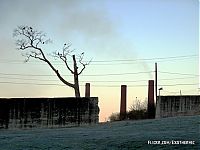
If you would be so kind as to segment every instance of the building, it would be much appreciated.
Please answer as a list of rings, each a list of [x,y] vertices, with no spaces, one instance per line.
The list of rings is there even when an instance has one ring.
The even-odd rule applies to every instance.
[[[50,127],[58,127],[77,126],[75,125],[98,123],[99,121],[99,114],[98,99],[97,97],[79,98],[71,98],[61,97],[59,98],[0,98],[0,128],[17,128]]]
[[[156,118],[172,117],[177,116],[195,115],[200,115],[200,95],[181,95],[177,96],[158,96],[158,100],[156,108]]]

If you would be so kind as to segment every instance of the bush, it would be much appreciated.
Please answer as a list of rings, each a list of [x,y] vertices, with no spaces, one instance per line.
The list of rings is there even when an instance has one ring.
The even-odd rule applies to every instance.
[[[146,119],[148,118],[147,107],[147,100],[145,100],[142,102],[138,99],[136,97],[136,99],[132,105],[131,104],[130,109],[127,114],[127,118],[131,120]]]
[[[109,115],[109,121],[112,121],[110,122],[115,121],[119,121],[120,119],[120,113],[116,112],[118,113],[112,113],[110,117]]]
[[[143,110],[132,110],[127,113],[127,118],[131,120],[132,120],[147,119],[148,117],[146,109],[141,109]]]
[[[129,120],[137,120],[144,119],[148,119],[147,109],[146,111],[146,109],[142,109],[140,110],[132,110],[128,111],[126,115],[125,116],[127,117],[123,117]],[[109,118],[109,121],[112,121],[110,122],[115,121],[119,121],[124,119],[120,119],[120,114],[119,112],[117,113],[112,113]]]
[[[123,117],[122,115],[120,119],[120,115],[119,111],[118,113],[112,113],[110,117],[109,116],[109,121],[118,121],[126,119],[132,120],[147,119],[148,119],[147,106],[147,100],[146,100],[141,103],[141,101],[137,99],[135,99],[137,100],[133,102],[136,102],[132,104],[129,109],[131,109],[125,114],[123,114]]]

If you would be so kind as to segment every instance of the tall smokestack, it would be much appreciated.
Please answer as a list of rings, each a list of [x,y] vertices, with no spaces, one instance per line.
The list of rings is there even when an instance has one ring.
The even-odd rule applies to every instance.
[[[148,118],[151,119],[155,118],[155,111],[154,96],[154,80],[149,80],[148,87],[148,105],[147,109],[148,113]]]
[[[127,86],[125,85],[121,85],[121,98],[120,113],[120,120],[124,120],[126,117],[126,92]]]
[[[85,97],[90,97],[90,83],[86,83],[85,88]]]

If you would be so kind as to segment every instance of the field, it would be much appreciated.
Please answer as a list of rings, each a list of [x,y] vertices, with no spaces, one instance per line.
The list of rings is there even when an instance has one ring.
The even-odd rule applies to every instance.
[[[183,150],[196,149],[200,149],[200,116],[185,116],[183,117],[178,117],[159,119],[150,120],[132,121],[126,121],[102,123],[97,125],[88,126],[80,127],[66,128],[48,129],[26,129],[24,130],[20,129],[16,130],[12,129],[6,130],[0,130],[0,150],[57,150],[73,149],[76,150],[89,150],[98,149],[103,150],[134,149],[152,149],[179,149]]]

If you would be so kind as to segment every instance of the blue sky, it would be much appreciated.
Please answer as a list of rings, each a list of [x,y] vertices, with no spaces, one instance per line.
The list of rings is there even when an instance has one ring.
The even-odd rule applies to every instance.
[[[91,92],[92,96],[98,96],[101,110],[101,121],[108,117],[111,113],[119,111],[120,95],[120,84],[128,84],[128,108],[133,102],[136,96],[143,101],[147,96],[147,86],[136,86],[139,85],[147,85],[147,80],[154,78],[154,63],[158,61],[158,72],[159,86],[172,84],[170,85],[189,83],[193,85],[163,86],[162,94],[179,94],[180,89],[185,94],[198,94],[197,86],[198,80],[198,62],[198,57],[192,55],[198,55],[199,37],[199,0],[193,0],[114,0],[107,1],[87,0],[83,1],[79,0],[39,1],[21,0],[17,1],[5,0],[1,0],[0,3],[0,44],[0,49],[1,53],[0,60],[1,73],[9,73],[54,75],[52,71],[43,63],[33,60],[26,64],[23,63],[24,58],[19,51],[16,51],[15,40],[12,36],[13,30],[19,25],[29,25],[45,32],[53,41],[53,43],[45,47],[47,54],[55,50],[61,49],[64,43],[69,42],[73,44],[72,47],[77,50],[77,53],[84,51],[86,56],[85,60],[89,60],[92,58],[93,62],[86,69],[80,78],[81,85],[84,85],[86,81],[91,81]],[[1,97],[35,97],[74,96],[73,90],[67,87],[61,86],[51,86],[47,85],[40,86],[28,84],[9,84],[2,83],[3,81],[12,82],[18,82],[22,83],[26,82],[47,84],[51,83],[62,84],[55,76],[45,77],[33,76],[35,77],[19,76],[23,79],[10,79],[14,77],[0,74],[0,79]],[[108,76],[98,76],[103,74],[134,73],[139,72],[150,72],[150,73]],[[69,74],[63,66],[56,65],[60,69],[63,74]],[[112,60],[136,60],[140,61],[108,61]],[[168,57],[174,56],[187,56],[170,59]],[[153,58],[168,58],[163,60],[163,59],[142,60]],[[84,86],[81,86],[81,93],[84,94]],[[48,80],[52,81],[38,81],[38,79]],[[95,73],[97,76],[87,76]],[[127,81],[139,81],[137,82],[125,82]],[[180,75],[182,74],[192,74],[190,75]],[[182,73],[180,74],[171,74],[173,73]],[[29,81],[30,78],[35,80]],[[66,78],[73,79],[67,76]]]

